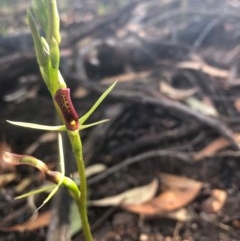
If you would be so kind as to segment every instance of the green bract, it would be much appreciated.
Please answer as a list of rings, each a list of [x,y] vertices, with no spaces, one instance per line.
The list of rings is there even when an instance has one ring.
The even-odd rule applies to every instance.
[[[48,28],[49,17],[48,10],[48,0],[33,0],[32,5],[32,9],[34,13],[34,15],[38,22],[41,28],[45,33],[46,36],[46,31]]]

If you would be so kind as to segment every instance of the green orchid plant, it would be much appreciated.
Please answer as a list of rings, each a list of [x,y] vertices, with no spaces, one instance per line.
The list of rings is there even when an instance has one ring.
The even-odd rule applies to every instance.
[[[31,123],[8,121],[10,123],[21,127],[30,128],[41,130],[58,132],[58,138],[60,171],[51,171],[44,162],[36,158],[31,156],[15,154],[7,152],[4,155],[4,160],[14,165],[24,164],[33,166],[41,171],[47,180],[53,183],[53,185],[47,186],[41,188],[22,195],[16,198],[22,198],[42,192],[50,190],[50,193],[43,203],[38,209],[45,205],[62,186],[66,187],[69,191],[72,197],[76,203],[80,214],[83,232],[86,241],[91,241],[93,240],[88,220],[87,209],[87,185],[85,172],[85,168],[80,131],[87,128],[106,122],[108,120],[103,120],[89,124],[84,124],[95,110],[112,90],[116,83],[110,86],[100,97],[88,112],[80,118],[79,117],[71,100],[70,91],[59,70],[60,56],[59,46],[61,41],[60,30],[60,24],[56,0],[33,0],[32,6],[27,13],[28,22],[33,38],[37,60],[42,77],[50,93],[57,113],[61,120],[62,125],[56,126],[50,126]],[[75,158],[78,170],[80,182],[80,187],[70,178],[65,175],[63,145],[61,135],[63,131],[67,132],[72,148],[73,153]],[[41,37],[38,26],[44,33]]]

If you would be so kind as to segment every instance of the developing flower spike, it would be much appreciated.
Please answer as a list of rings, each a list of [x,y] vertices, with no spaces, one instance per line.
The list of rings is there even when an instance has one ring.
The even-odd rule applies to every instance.
[[[52,97],[57,112],[63,124],[62,126],[50,126],[19,122],[10,122],[11,124],[18,125],[23,127],[60,132],[65,131],[67,132],[77,166],[81,184],[78,190],[77,184],[72,184],[72,180],[61,173],[48,170],[45,176],[51,181],[58,183],[49,195],[46,201],[50,199],[58,189],[61,184],[67,187],[76,203],[81,217],[83,232],[86,241],[93,241],[93,240],[88,220],[87,209],[87,187],[82,145],[81,138],[79,131],[86,128],[105,122],[106,120],[99,121],[94,123],[83,125],[87,120],[111,91],[115,85],[116,82],[107,89],[85,115],[79,118],[70,98],[69,90],[59,70],[60,56],[59,46],[61,39],[59,28],[60,24],[56,0],[33,0],[32,8],[28,13],[28,20],[33,38],[40,71],[46,85]],[[39,30],[38,32],[37,23],[43,31],[45,35],[41,36]]]

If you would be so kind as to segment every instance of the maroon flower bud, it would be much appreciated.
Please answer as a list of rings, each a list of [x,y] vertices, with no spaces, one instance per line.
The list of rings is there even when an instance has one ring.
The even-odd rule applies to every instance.
[[[54,96],[54,98],[63,116],[65,123],[67,129],[71,131],[78,130],[79,126],[78,120],[79,118],[77,113],[72,103],[72,101],[70,95],[70,89],[68,88],[61,88],[63,89],[59,89]]]

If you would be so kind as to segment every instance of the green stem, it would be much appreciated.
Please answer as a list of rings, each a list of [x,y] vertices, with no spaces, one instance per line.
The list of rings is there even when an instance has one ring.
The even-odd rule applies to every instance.
[[[81,218],[82,223],[83,231],[86,241],[93,241],[93,240],[89,224],[87,212],[87,185],[85,171],[85,166],[83,156],[82,147],[82,143],[80,137],[80,135],[78,131],[68,131],[68,133],[77,165],[79,175],[80,179],[80,191],[81,195],[80,198],[79,203],[77,203]]]

